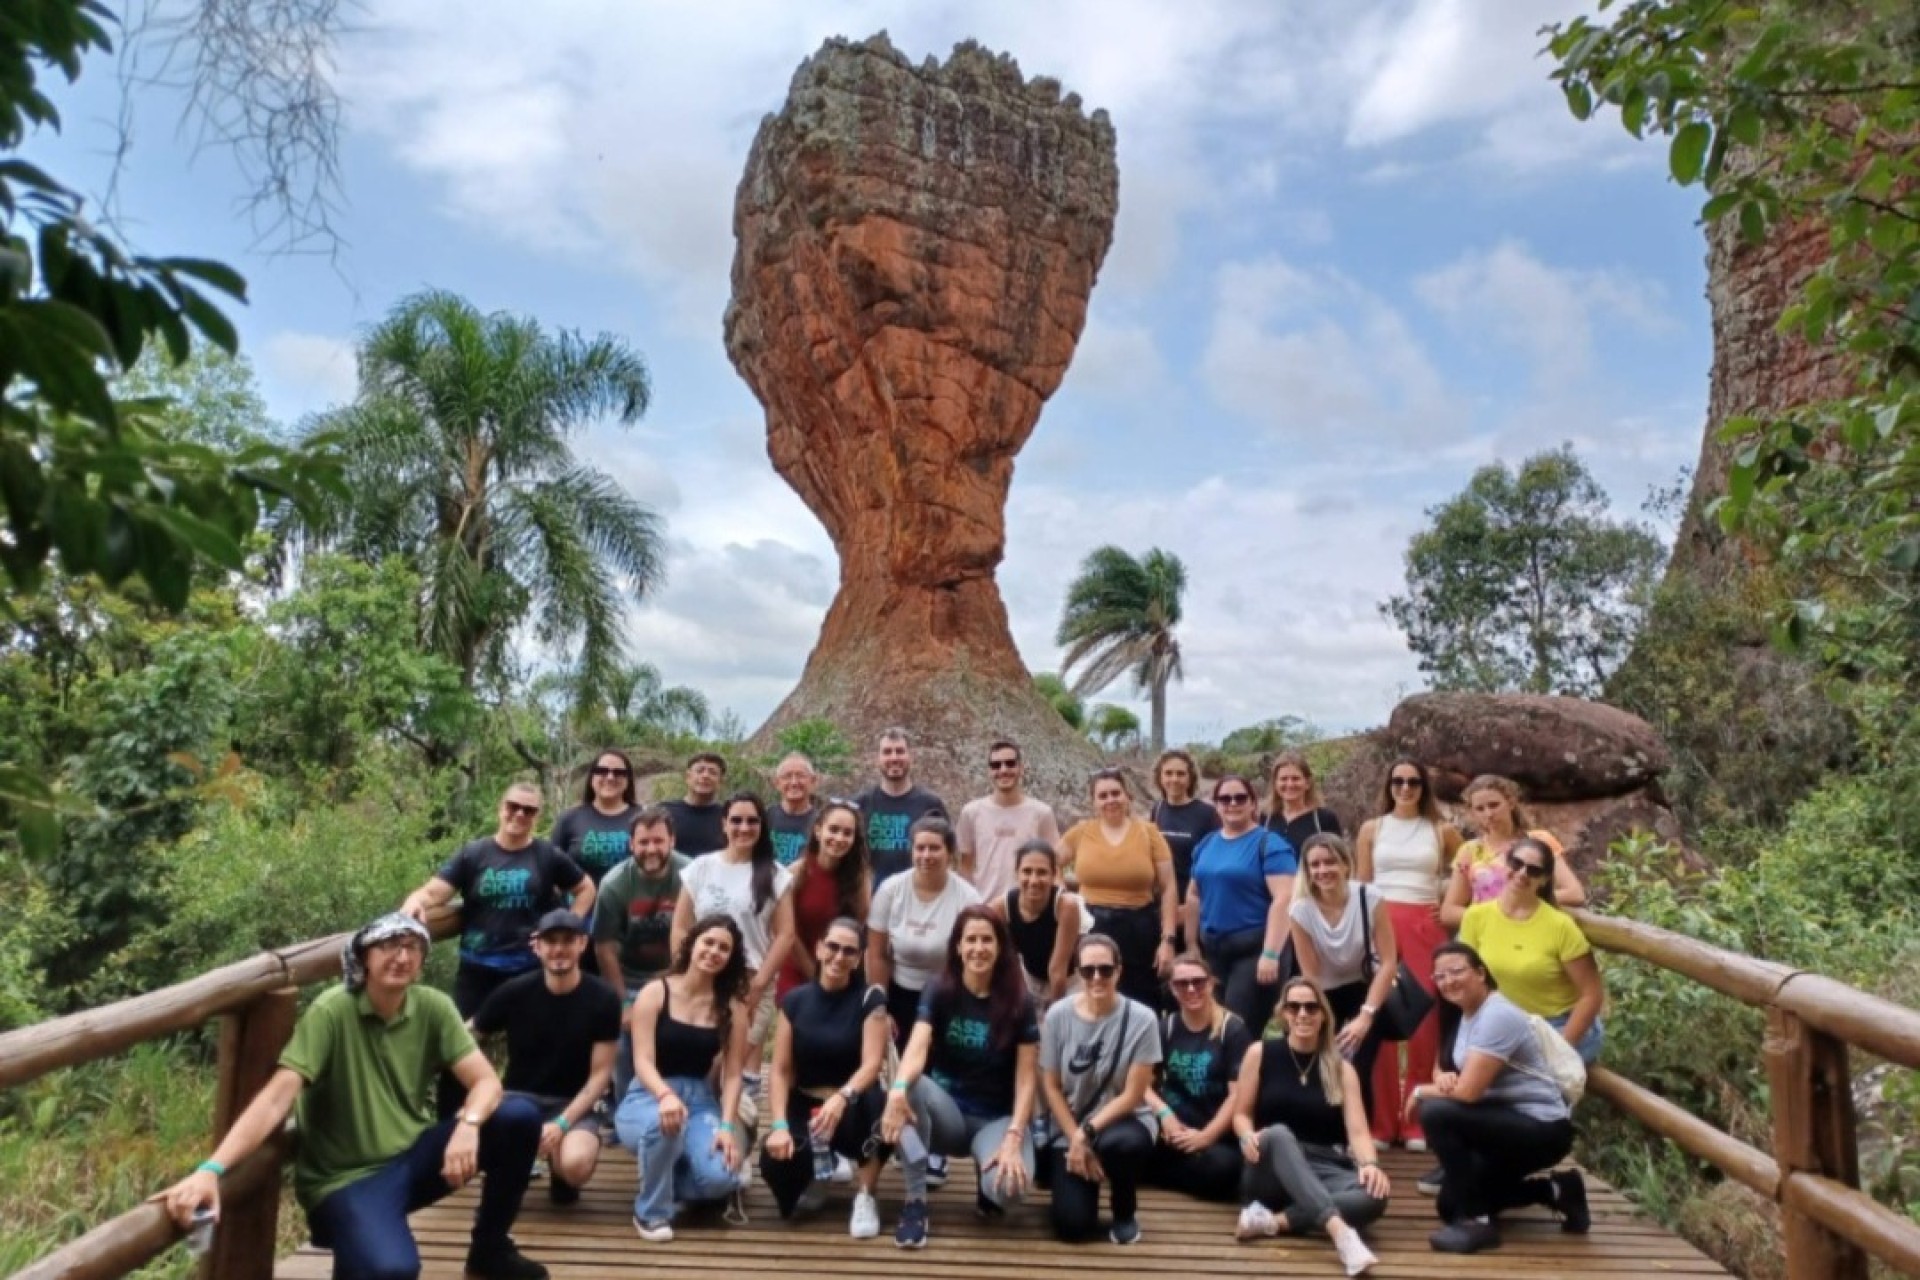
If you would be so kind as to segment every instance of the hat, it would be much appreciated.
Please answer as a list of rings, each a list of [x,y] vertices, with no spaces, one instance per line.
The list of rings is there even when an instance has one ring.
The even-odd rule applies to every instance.
[[[431,934],[421,922],[406,913],[394,912],[379,917],[352,935],[342,952],[343,975],[347,989],[354,992],[361,990],[367,980],[363,953],[372,945],[401,936],[417,936],[424,950],[431,946]]]
[[[563,908],[556,908],[543,915],[538,922],[532,936],[537,938],[553,932],[571,932],[583,934],[588,932],[588,925],[576,912]]]

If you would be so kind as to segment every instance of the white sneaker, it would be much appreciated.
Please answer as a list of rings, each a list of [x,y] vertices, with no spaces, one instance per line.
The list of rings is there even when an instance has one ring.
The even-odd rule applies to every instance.
[[[1243,1240],[1276,1236],[1279,1230],[1279,1220],[1273,1212],[1260,1202],[1254,1201],[1245,1206],[1239,1215],[1235,1238]]]
[[[1367,1246],[1357,1231],[1350,1230],[1335,1241],[1336,1250],[1348,1277],[1357,1277],[1366,1274],[1378,1261],[1377,1257]]]
[[[1405,1144],[1405,1149],[1411,1153],[1425,1153],[1429,1151],[1429,1146],[1425,1138],[1409,1138]]]
[[[652,1243],[661,1243],[670,1242],[675,1238],[672,1226],[668,1223],[646,1224],[637,1217],[632,1220],[637,1233],[642,1240]]]
[[[849,1227],[849,1235],[855,1239],[869,1239],[877,1237],[882,1227],[875,1197],[869,1192],[862,1190],[854,1198]]]
[[[835,1152],[835,1163],[831,1181],[840,1184],[851,1183],[854,1178],[855,1168],[852,1162],[844,1155]]]

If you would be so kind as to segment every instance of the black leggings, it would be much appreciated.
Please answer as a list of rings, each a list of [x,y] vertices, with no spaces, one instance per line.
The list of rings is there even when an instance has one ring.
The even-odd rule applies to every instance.
[[[1181,1192],[1203,1200],[1231,1203],[1239,1200],[1244,1172],[1250,1168],[1235,1138],[1230,1134],[1197,1152],[1187,1153],[1163,1144],[1153,1151],[1147,1177],[1153,1185]]]
[[[1571,1150],[1574,1129],[1569,1118],[1545,1121],[1523,1115],[1512,1107],[1486,1102],[1471,1104],[1444,1098],[1424,1098],[1418,1107],[1422,1129],[1445,1174],[1437,1208],[1442,1220],[1453,1222],[1487,1216],[1525,1205],[1551,1203],[1551,1187],[1546,1179],[1528,1176],[1558,1164]]]
[[[1373,1085],[1374,1065],[1383,1039],[1377,1017],[1372,1027],[1350,1060],[1360,1081],[1364,1109],[1371,1123],[1373,1116]],[[1367,982],[1355,982],[1327,990],[1325,994],[1335,1015],[1336,1027],[1342,1027],[1358,1015],[1367,998],[1368,986]]]
[[[1273,1015],[1279,992],[1278,986],[1258,983],[1257,969],[1265,943],[1265,928],[1260,928],[1202,938],[1202,950],[1222,990],[1221,1002],[1241,1019],[1257,1040]]]
[[[1119,993],[1152,1009],[1162,1008],[1161,985],[1153,963],[1161,937],[1159,907],[1151,905],[1135,908],[1089,906],[1095,931],[1111,936],[1119,948],[1122,969],[1119,979]]]
[[[1104,1171],[1115,1222],[1133,1218],[1137,1215],[1137,1191],[1141,1174],[1154,1155],[1154,1139],[1144,1125],[1134,1116],[1126,1116],[1098,1132],[1092,1147]],[[1099,1201],[1101,1185],[1067,1171],[1067,1149],[1056,1145],[1047,1153],[1051,1166],[1051,1219],[1056,1236],[1064,1242],[1082,1242],[1099,1236]]]
[[[782,1219],[791,1215],[800,1197],[814,1181],[812,1138],[808,1127],[811,1113],[820,1101],[794,1087],[789,1093],[786,1118],[794,1145],[790,1158],[777,1161],[766,1153],[763,1139],[760,1168],[763,1178],[774,1197]],[[892,1149],[878,1141],[878,1127],[886,1098],[877,1082],[854,1096],[830,1138],[829,1146],[858,1165],[873,1157],[884,1161]]]

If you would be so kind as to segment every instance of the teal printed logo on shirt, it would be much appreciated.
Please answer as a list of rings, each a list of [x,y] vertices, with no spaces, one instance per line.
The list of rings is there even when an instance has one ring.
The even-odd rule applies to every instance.
[[[526,910],[535,906],[531,890],[532,870],[525,868],[487,869],[482,875],[476,888],[476,895],[489,906],[501,910]]]
[[[589,831],[583,835],[579,849],[579,862],[587,869],[607,870],[617,865],[628,855],[629,841],[625,833],[617,831]]]
[[[910,848],[908,836],[910,825],[909,817],[904,814],[872,813],[868,819],[868,841],[870,849],[886,852],[902,851]]]
[[[1190,1052],[1173,1051],[1166,1056],[1164,1065],[1169,1091],[1176,1091],[1190,1099],[1199,1100],[1205,1096],[1206,1085],[1214,1053],[1209,1049]]]
[[[943,1041],[950,1047],[965,1050],[986,1050],[989,1045],[990,1028],[986,1022],[972,1018],[953,1018],[948,1021]]]

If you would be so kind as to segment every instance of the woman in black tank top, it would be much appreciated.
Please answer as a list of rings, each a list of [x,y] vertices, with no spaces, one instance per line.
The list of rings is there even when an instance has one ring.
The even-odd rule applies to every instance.
[[[746,956],[739,926],[725,913],[699,919],[682,942],[667,976],[642,988],[630,1012],[635,1078],[615,1117],[618,1139],[639,1157],[642,1173],[633,1219],[642,1240],[671,1241],[674,1205],[722,1200],[736,1189],[747,1145],[736,1132],[749,1019],[743,999],[748,983]]]
[[[1056,850],[1044,840],[1032,840],[1021,846],[1016,853],[1017,887],[992,907],[1006,922],[1033,997],[1042,1011],[1067,992],[1074,949],[1082,931],[1082,907],[1079,897],[1058,886]]]
[[[1310,978],[1296,977],[1283,986],[1279,1012],[1287,1034],[1255,1044],[1246,1051],[1236,1092],[1238,1111],[1232,1124],[1251,1172],[1251,1198],[1243,1209],[1237,1232],[1240,1238],[1322,1230],[1332,1239],[1348,1276],[1364,1275],[1377,1261],[1357,1231],[1384,1214],[1391,1186],[1378,1162],[1355,1071],[1334,1049],[1333,1012],[1320,986]],[[1285,1210],[1276,1215],[1269,1204]]]

